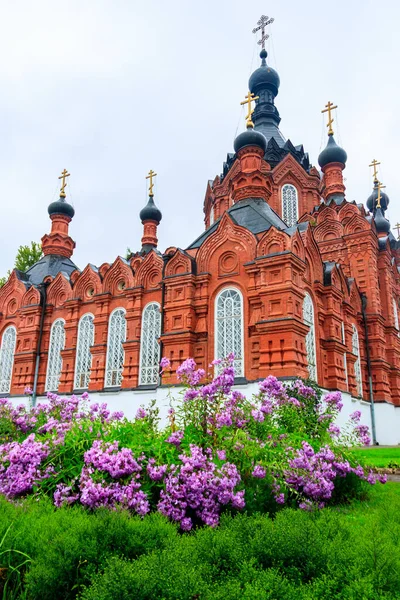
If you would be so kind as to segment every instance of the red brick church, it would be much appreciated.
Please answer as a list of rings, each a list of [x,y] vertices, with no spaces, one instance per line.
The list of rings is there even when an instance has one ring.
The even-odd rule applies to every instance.
[[[139,214],[144,227],[141,248],[127,260],[118,256],[113,262],[79,267],[72,261],[75,244],[68,231],[75,211],[66,199],[64,171],[60,199],[49,206],[51,230],[41,238],[44,256],[25,273],[15,270],[0,291],[0,395],[22,396],[26,387],[32,388],[36,397],[53,390],[62,393],[87,390],[91,392],[148,389],[175,382],[175,370],[183,359],[191,356],[205,369],[213,359],[234,352],[237,382],[245,384],[272,374],[281,378],[310,377],[324,388],[342,390],[352,396],[370,400],[370,376],[375,402],[400,405],[400,348],[398,308],[400,295],[400,244],[392,234],[385,214],[389,201],[380,184],[375,160],[372,195],[363,204],[346,200],[343,172],[346,166],[346,152],[336,144],[332,129],[332,104],[327,103],[328,141],[318,160],[320,170],[312,165],[302,145],[295,145],[280,132],[281,119],[275,103],[280,84],[279,74],[268,65],[265,48],[260,53],[261,63],[249,79],[247,129],[236,138],[233,153],[229,153],[220,175],[208,182],[204,203],[204,228],[199,226],[199,236],[188,248],[170,247],[163,251],[157,248],[157,232],[162,216],[154,201],[151,172],[149,201]],[[161,356],[169,357],[173,370],[159,377],[159,362]]]

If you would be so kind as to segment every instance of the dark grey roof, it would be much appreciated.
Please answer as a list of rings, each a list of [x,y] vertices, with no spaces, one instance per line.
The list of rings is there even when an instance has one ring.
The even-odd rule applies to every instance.
[[[255,129],[263,134],[268,142],[272,137],[276,141],[279,147],[282,148],[285,146],[286,140],[280,130],[278,126],[272,121],[265,121],[263,122],[258,122],[255,127]]]
[[[232,206],[228,212],[233,221],[238,225],[246,228],[254,234],[269,230],[272,225],[280,230],[286,230],[290,235],[290,231],[285,223],[273,210],[266,201],[260,198],[250,198],[252,199],[243,200]],[[219,224],[219,219],[188,247],[188,249],[199,248],[203,243],[217,228]]]
[[[69,258],[58,255],[48,255],[43,257],[29,269],[25,274],[26,277],[31,284],[36,285],[40,284],[48,276],[55,277],[59,272],[63,272],[66,276],[68,278],[73,271],[77,269],[77,267]]]

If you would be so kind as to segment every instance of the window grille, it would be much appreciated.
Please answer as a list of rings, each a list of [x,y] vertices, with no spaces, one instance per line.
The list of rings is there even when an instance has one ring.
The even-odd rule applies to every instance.
[[[305,340],[309,374],[309,378],[317,382],[316,352],[315,337],[315,323],[313,302],[310,295],[306,293],[303,304],[303,321],[310,327]]]
[[[3,333],[0,351],[0,393],[9,393],[11,388],[12,373],[14,358],[16,343],[16,329],[14,326],[10,326],[5,329]]]
[[[344,362],[344,366],[346,382],[346,387],[348,390],[348,379],[347,360],[347,354],[345,351],[343,358]],[[346,345],[345,338],[345,332],[344,323],[342,320],[342,342],[345,346]]]
[[[287,184],[282,187],[282,217],[286,224],[290,227],[296,224],[298,219],[298,197],[297,190],[292,184]]]
[[[360,358],[359,337],[358,332],[356,327],[353,323],[352,348],[352,352],[357,358],[354,364],[355,377],[356,379],[358,396],[362,397],[362,384],[361,363]]]
[[[126,328],[125,309],[119,308],[114,311],[110,316],[109,322],[106,369],[106,378],[105,387],[120,387],[122,381],[122,377],[124,361],[124,353],[123,344],[126,340]]]
[[[75,389],[87,389],[89,386],[92,358],[90,348],[94,343],[94,318],[92,314],[86,314],[80,319],[78,327],[78,334],[76,356],[75,381],[74,384]]]
[[[57,319],[53,324],[51,328],[47,370],[46,385],[46,391],[57,391],[61,374],[62,366],[62,359],[61,352],[64,348],[65,342],[65,336],[64,321],[61,319]]]
[[[216,318],[216,350],[215,354],[217,359],[224,359],[232,352],[235,356],[234,365],[236,377],[244,376],[243,335],[243,303],[241,293],[235,289],[224,289],[218,296],[216,300],[216,308],[215,312]]]
[[[160,304],[153,302],[144,307],[142,318],[140,358],[140,372],[139,385],[153,384],[157,384],[159,380],[159,372],[160,348],[158,340],[161,333],[161,319]]]

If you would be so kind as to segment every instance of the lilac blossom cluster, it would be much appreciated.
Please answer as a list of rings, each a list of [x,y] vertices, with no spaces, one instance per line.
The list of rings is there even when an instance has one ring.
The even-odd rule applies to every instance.
[[[235,488],[242,479],[235,464],[225,462],[219,469],[213,461],[211,448],[203,450],[198,446],[190,445],[190,456],[182,455],[178,458],[183,462],[181,466],[171,465],[169,472],[165,478],[165,488],[161,492],[158,510],[173,521],[179,522],[182,530],[190,530],[193,526],[193,518],[212,527],[218,525],[222,508],[230,504],[234,508],[241,509],[245,506],[244,497],[244,490],[235,492]]]
[[[331,497],[335,486],[334,482],[337,477],[346,477],[350,472],[371,484],[378,482],[386,483],[386,476],[375,476],[371,471],[367,476],[361,466],[352,467],[347,460],[342,461],[338,460],[334,452],[328,445],[315,452],[311,445],[303,440],[302,448],[295,451],[291,448],[287,449],[288,454],[294,456],[288,460],[289,469],[284,471],[284,480],[289,491],[298,492],[300,499],[299,507],[305,509],[316,506],[321,509]]]
[[[14,442],[4,444],[0,446],[0,493],[4,495],[8,498],[14,498],[31,492],[34,485],[51,474],[51,469],[42,470],[42,462],[49,456],[50,450],[49,443],[45,442],[35,441],[35,434],[30,434],[22,443]]]

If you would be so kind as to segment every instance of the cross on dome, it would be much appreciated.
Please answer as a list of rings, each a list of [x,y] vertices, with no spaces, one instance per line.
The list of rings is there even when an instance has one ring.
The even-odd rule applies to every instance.
[[[374,179],[374,182],[378,182],[377,175],[378,173],[377,166],[381,164],[380,162],[379,162],[375,159],[374,158],[369,166],[369,167],[373,167],[374,171],[373,175]]]
[[[257,24],[258,26],[253,29],[252,32],[254,34],[261,30],[261,39],[256,42],[260,45],[261,45],[263,50],[265,50],[265,42],[269,37],[269,35],[265,33],[265,29],[268,25],[273,23],[274,22],[274,18],[269,18],[268,16],[262,15],[258,21]]]
[[[334,119],[331,115],[332,110],[336,109],[339,107],[336,105],[332,105],[334,104],[329,101],[328,102],[325,106],[327,106],[320,112],[323,113],[328,113],[328,121],[327,125],[328,129],[328,134],[329,136],[333,135],[332,122],[333,124]]]
[[[62,184],[60,190],[60,197],[65,198],[66,196],[65,189],[66,185],[67,187],[66,178],[70,176],[70,175],[66,169],[64,169],[58,179],[62,180]]]
[[[246,122],[247,128],[254,128],[254,124],[251,118],[252,114],[253,114],[254,110],[252,107],[252,102],[259,99],[259,96],[255,96],[254,94],[249,91],[247,95],[245,96],[245,100],[240,103],[242,105],[246,105],[247,103],[247,109],[248,111],[246,117]]]

